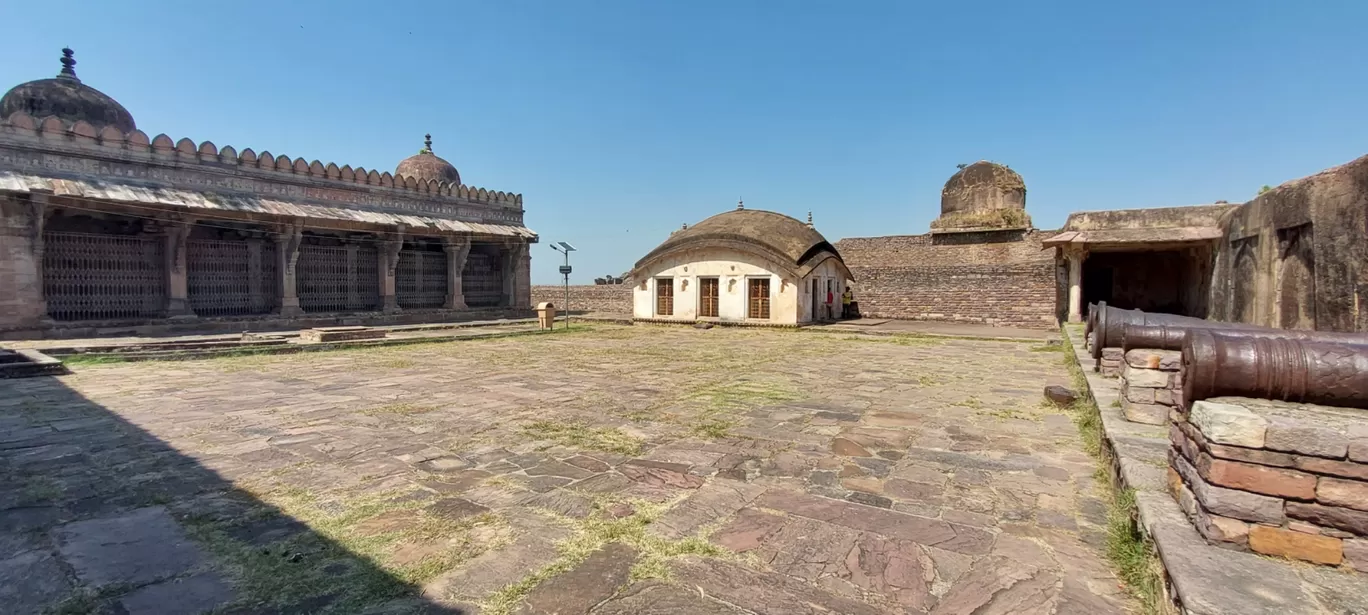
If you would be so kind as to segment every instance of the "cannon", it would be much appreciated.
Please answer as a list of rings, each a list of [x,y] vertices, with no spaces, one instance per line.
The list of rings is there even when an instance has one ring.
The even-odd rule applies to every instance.
[[[1103,309],[1107,306],[1105,301],[1098,302],[1087,304],[1084,322],[1084,337],[1086,341],[1094,329],[1099,309]]]
[[[1244,332],[1213,329],[1189,329],[1182,350],[1181,373],[1184,403],[1189,405],[1195,401],[1222,396],[1237,396],[1368,409],[1368,344],[1249,335]]]
[[[1226,336],[1257,337],[1271,337],[1323,342],[1368,345],[1368,335],[1356,333],[1329,332],[1301,330],[1290,330],[1242,325],[1231,327],[1231,323],[1214,323],[1206,321],[1207,326],[1156,324],[1158,325],[1143,325],[1127,324],[1122,329],[1118,345],[1124,351],[1139,348],[1162,350],[1182,350],[1189,330],[1196,328],[1218,329]]]
[[[1195,328],[1222,328],[1259,329],[1263,328],[1256,325],[1211,321],[1200,318],[1161,313],[1150,313],[1137,310],[1126,310],[1099,304],[1096,320],[1093,329],[1092,336],[1089,340],[1091,353],[1094,359],[1101,359],[1103,347],[1121,347],[1122,329],[1128,325],[1140,325],[1144,326],[1161,325]]]

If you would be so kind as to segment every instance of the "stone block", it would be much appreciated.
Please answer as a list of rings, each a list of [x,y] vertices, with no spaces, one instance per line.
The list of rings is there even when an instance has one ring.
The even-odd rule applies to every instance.
[[[1169,432],[1170,440],[1174,448],[1185,458],[1190,462],[1195,462],[1202,453],[1201,448],[1196,442],[1186,436],[1183,430],[1178,423],[1171,423]]]
[[[1324,427],[1274,416],[1270,421],[1266,431],[1264,447],[1272,450],[1339,459],[1346,456],[1349,442],[1346,435],[1335,430]]]
[[[1141,404],[1155,404],[1155,388],[1136,386],[1129,383],[1123,383],[1122,392],[1124,397],[1131,402]]]
[[[1129,386],[1160,388],[1168,388],[1170,384],[1170,373],[1155,369],[1136,368],[1126,364],[1122,369],[1122,377]]]
[[[529,592],[524,603],[518,611],[518,615],[553,615],[561,613],[586,613],[595,606],[612,597],[629,579],[629,574],[637,556],[635,549],[622,543],[613,543],[594,553],[574,567],[539,584]]]
[[[1208,442],[1253,448],[1263,448],[1268,420],[1239,405],[1200,400],[1193,403],[1188,418],[1189,422],[1198,429]]]
[[[1174,392],[1170,389],[1154,389],[1154,402],[1160,404],[1171,406],[1176,405]]]
[[[1181,351],[1171,350],[1133,349],[1126,352],[1124,356],[1125,362],[1132,367],[1155,370],[1176,371],[1181,367]]]
[[[1319,526],[1338,529],[1360,536],[1368,536],[1368,513],[1340,507],[1297,502],[1286,502],[1286,513],[1289,517],[1314,523]]]
[[[1368,464],[1333,460],[1315,457],[1295,457],[1293,466],[1306,471],[1368,481]]]
[[[1170,407],[1151,403],[1135,403],[1122,397],[1121,402],[1123,413],[1126,419],[1132,422],[1154,425],[1163,425],[1168,423]]]
[[[1120,348],[1102,348],[1101,359],[1104,361],[1114,361],[1118,367],[1124,358],[1124,351]]]
[[[1296,467],[1296,456],[1285,453],[1217,444],[1207,442],[1200,432],[1188,422],[1179,423],[1184,435],[1202,450],[1207,451],[1214,457],[1262,465],[1280,467]]]
[[[1343,541],[1342,547],[1344,559],[1346,564],[1358,571],[1368,573],[1368,539],[1349,539]]]
[[[1348,455],[1349,459],[1357,462],[1368,463],[1368,439],[1355,439],[1350,442],[1348,448]]]
[[[164,507],[150,507],[132,511],[121,516],[73,522],[57,528],[54,532],[60,553],[83,583],[96,588],[114,585],[140,585],[162,580],[204,565],[208,558],[188,537]]]
[[[1340,539],[1292,531],[1281,528],[1256,525],[1249,530],[1249,544],[1251,549],[1259,553],[1296,559],[1329,565],[1339,565],[1343,559],[1343,545]]]
[[[1368,483],[1359,481],[1322,477],[1319,481],[1316,491],[1316,498],[1320,503],[1345,507],[1362,511],[1368,511]]]
[[[1239,520],[1212,514],[1198,507],[1194,525],[1203,536],[1210,540],[1232,543],[1242,545],[1247,545],[1251,528],[1251,524]]]
[[[1282,526],[1286,518],[1283,511],[1283,499],[1231,489],[1208,484],[1192,465],[1171,449],[1170,454],[1170,463],[1193,493],[1195,498],[1207,511],[1219,515],[1251,522]]]
[[[1268,467],[1214,458],[1204,453],[1199,456],[1196,466],[1201,476],[1211,484],[1273,496],[1303,500],[1313,500],[1316,496],[1317,476],[1289,469]]]

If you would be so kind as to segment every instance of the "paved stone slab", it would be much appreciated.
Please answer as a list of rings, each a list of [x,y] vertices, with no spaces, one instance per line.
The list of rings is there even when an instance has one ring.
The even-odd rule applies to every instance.
[[[66,597],[72,588],[65,571],[57,559],[42,551],[29,551],[4,560],[0,560],[0,604],[7,613],[37,613]]]
[[[129,615],[199,615],[232,601],[235,597],[233,587],[216,573],[202,573],[185,578],[165,581],[137,589],[120,599],[119,603]]]
[[[178,575],[204,565],[207,559],[201,549],[191,541],[163,507],[151,507],[133,511],[123,516],[74,522],[55,529],[54,534],[63,558],[73,569],[82,582],[96,588],[116,584],[141,585]]]
[[[772,490],[757,499],[755,504],[760,507],[781,510],[789,513],[895,538],[909,540],[928,546],[933,546],[970,555],[988,554],[992,543],[992,534],[980,529],[933,519],[794,492]]]
[[[823,591],[810,583],[777,573],[756,571],[727,561],[709,560],[688,556],[670,562],[674,580],[685,586],[697,587],[701,594],[718,598],[726,602],[761,614],[786,615],[876,615],[884,612],[880,609],[862,602]]]
[[[750,615],[750,612],[706,597],[696,590],[654,581],[645,581],[634,584],[618,595],[592,611],[593,615]]]
[[[702,527],[728,517],[757,498],[765,491],[765,487],[732,481],[713,481],[701,487],[697,491],[662,515],[652,525],[652,531],[670,539],[676,539],[693,534]]]
[[[590,609],[611,597],[627,582],[630,571],[637,557],[635,549],[620,543],[612,543],[595,552],[582,562],[569,570],[541,583],[529,592],[524,603],[516,612],[520,615],[568,615],[588,613]]]

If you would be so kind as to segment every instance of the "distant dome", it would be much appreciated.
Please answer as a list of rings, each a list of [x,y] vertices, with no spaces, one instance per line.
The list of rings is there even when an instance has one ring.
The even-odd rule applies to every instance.
[[[411,176],[421,180],[432,180],[443,181],[453,184],[461,184],[460,174],[455,167],[447,161],[433,154],[431,146],[433,142],[429,133],[425,138],[425,146],[419,153],[409,157],[399,163],[395,171],[396,176]]]
[[[103,93],[82,83],[74,72],[75,62],[72,49],[63,49],[62,69],[55,78],[30,81],[14,87],[0,99],[0,119],[4,119],[17,112],[23,112],[39,120],[48,116],[55,116],[70,124],[84,119],[98,131],[106,126],[112,126],[124,133],[136,131],[136,124],[130,113],[115,100]]]
[[[957,212],[977,212],[1001,209],[1025,209],[1026,187],[1021,176],[1006,166],[986,161],[978,161],[961,169],[947,181],[942,191],[941,204],[942,215]]]

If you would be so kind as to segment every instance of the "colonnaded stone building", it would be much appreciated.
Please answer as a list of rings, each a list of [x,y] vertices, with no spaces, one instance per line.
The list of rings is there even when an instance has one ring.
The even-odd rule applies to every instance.
[[[0,336],[77,335],[194,318],[196,327],[237,327],[245,320],[273,318],[296,323],[342,317],[392,323],[405,311],[412,320],[525,311],[530,301],[529,246],[538,236],[523,225],[522,196],[463,185],[455,167],[432,152],[430,136],[421,151],[397,164],[394,174],[190,140],[147,136],[118,102],[77,79],[71,50],[65,50],[59,75],[15,86],[0,101]]]
[[[739,203],[737,209],[707,218],[691,227],[686,225],[637,262],[629,277],[634,281],[633,318],[640,320],[667,321],[710,321],[740,323],[790,325],[840,317],[840,296],[851,276],[838,251],[813,227],[810,215],[806,224],[783,214],[758,210],[747,210]],[[834,297],[832,313],[826,313],[828,292]]]

